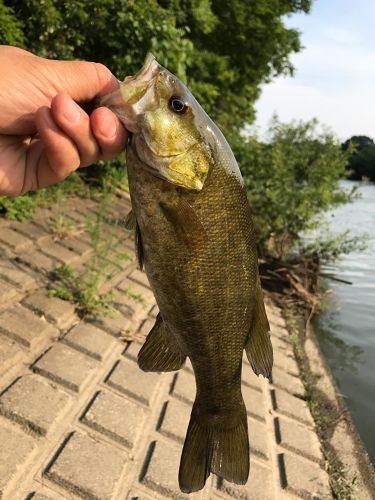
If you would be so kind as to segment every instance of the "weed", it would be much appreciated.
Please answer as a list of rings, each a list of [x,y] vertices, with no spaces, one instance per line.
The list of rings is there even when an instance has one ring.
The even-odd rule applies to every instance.
[[[336,500],[360,500],[357,494],[357,480],[355,476],[351,478],[351,471],[345,469],[338,457],[330,442],[330,437],[340,415],[338,410],[328,398],[319,389],[317,384],[318,378],[311,372],[309,363],[303,346],[305,338],[305,324],[299,310],[284,304],[283,311],[290,337],[301,373],[301,379],[303,383],[305,391],[305,399],[310,409],[322,447],[326,462],[326,469],[329,475],[333,496]]]
[[[142,295],[133,291],[129,286],[125,291],[125,294],[130,298],[139,303],[143,305],[146,305],[147,303]]]
[[[112,292],[102,295],[98,294],[98,289],[91,283],[87,283],[84,276],[80,276],[76,271],[69,266],[63,264],[55,269],[51,274],[51,278],[56,282],[51,288],[49,292],[50,296],[70,301],[76,303],[78,311],[84,314],[95,312],[100,312],[104,314],[110,314],[115,311],[113,305],[114,294]]]
[[[73,268],[64,264],[56,268],[51,274],[52,283],[50,289],[50,295],[76,303],[77,309],[83,314],[96,312],[106,314],[112,314],[115,310],[113,306],[114,296],[114,292],[109,292],[101,295],[100,290],[106,279],[113,277],[109,271],[110,266],[117,261],[124,260],[131,260],[130,256],[124,252],[120,252],[113,254],[112,250],[115,244],[114,239],[114,234],[109,232],[109,227],[105,222],[105,214],[110,198],[109,190],[102,193],[97,214],[95,218],[87,221],[86,228],[90,236],[91,242],[92,252],[82,274],[79,275]],[[111,253],[111,260],[108,258]]]
[[[61,210],[61,205],[59,202],[58,207],[58,211],[56,216],[54,220],[54,225],[52,230],[54,234],[54,239],[62,239],[67,237],[72,236],[80,230],[77,224],[67,219],[65,214]]]

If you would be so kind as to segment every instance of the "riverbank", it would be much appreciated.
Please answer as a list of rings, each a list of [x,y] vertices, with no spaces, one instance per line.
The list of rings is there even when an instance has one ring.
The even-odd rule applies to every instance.
[[[313,328],[310,322],[306,320],[306,311],[284,305],[282,309],[290,336],[293,342],[295,355],[301,372],[301,376],[305,389],[305,396],[312,414],[325,458],[326,462],[326,469],[329,473],[331,485],[335,498],[346,499],[372,499],[375,488],[375,470],[351,417],[344,399],[335,382],[330,369],[322,353]]]
[[[108,205],[105,217],[98,219],[102,207],[94,201],[70,198],[61,207],[39,210],[32,221],[19,223],[0,219],[1,260],[0,265],[0,438],[0,497],[7,499],[138,498],[186,498],[179,492],[177,480],[179,458],[194,395],[194,379],[189,366],[177,373],[159,375],[140,372],[135,362],[137,351],[154,322],[157,309],[145,275],[137,271],[132,238],[122,230],[119,214],[125,216],[130,207],[128,194],[119,192]],[[263,500],[291,498],[332,498],[332,470],[327,469],[327,458],[322,450],[306,396],[302,370],[298,366],[293,331],[288,332],[279,308],[268,299],[267,312],[270,320],[275,357],[272,382],[256,377],[244,360],[242,389],[247,406],[252,457],[251,475],[246,487],[237,487],[212,478],[203,492],[188,498],[249,498]],[[77,288],[77,280],[68,281],[56,291],[56,283],[51,281],[51,270],[64,264],[70,268],[70,276],[82,276],[87,269],[94,270],[99,256],[106,272],[97,277],[100,294],[112,293],[111,298],[117,312],[115,316],[105,316],[102,311],[83,312],[93,303],[76,294],[77,304],[60,299],[71,283]],[[100,231],[101,239],[111,243],[104,248],[93,244]],[[49,296],[52,287],[56,296]],[[85,224],[88,216],[92,224]]]

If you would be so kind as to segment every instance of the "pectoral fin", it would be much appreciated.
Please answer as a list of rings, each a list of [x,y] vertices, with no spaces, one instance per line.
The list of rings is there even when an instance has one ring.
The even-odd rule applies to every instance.
[[[203,225],[198,216],[187,200],[181,197],[173,204],[168,204],[161,202],[160,206],[166,218],[173,226],[178,236],[183,239],[187,246],[192,247],[203,246],[207,241],[207,234]]]
[[[138,366],[144,371],[158,372],[179,370],[184,364],[186,357],[182,352],[174,337],[170,332],[159,314],[156,319],[155,324],[148,335],[144,344],[138,355]]]
[[[130,210],[126,217],[124,222],[124,226],[128,231],[132,231],[135,230],[136,226],[136,219],[133,210]]]
[[[258,280],[256,298],[253,313],[253,319],[248,340],[245,346],[245,350],[250,364],[256,375],[261,374],[266,377],[269,378],[271,374],[273,362],[273,354],[272,345],[270,339],[270,328],[265,309],[259,277]]]
[[[135,247],[138,265],[139,268],[142,272],[143,268],[144,257],[143,250],[142,241],[140,229],[138,223],[136,223],[135,232]]]
[[[124,226],[128,231],[134,231],[135,241],[135,250],[137,258],[138,266],[140,270],[143,270],[143,253],[142,240],[139,226],[135,217],[133,210],[130,211],[125,219]]]

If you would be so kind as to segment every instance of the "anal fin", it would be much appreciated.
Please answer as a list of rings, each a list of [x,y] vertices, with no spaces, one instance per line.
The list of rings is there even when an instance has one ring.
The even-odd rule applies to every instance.
[[[259,276],[258,278],[255,303],[253,311],[253,319],[249,334],[248,340],[245,346],[245,350],[250,364],[255,374],[257,375],[261,374],[268,378],[271,376],[273,361],[273,351],[270,336],[270,328],[265,309]]]
[[[182,352],[176,341],[159,314],[158,315],[155,324],[148,335],[145,342],[138,355],[138,366],[144,371],[158,372],[179,370],[184,364],[186,357]]]

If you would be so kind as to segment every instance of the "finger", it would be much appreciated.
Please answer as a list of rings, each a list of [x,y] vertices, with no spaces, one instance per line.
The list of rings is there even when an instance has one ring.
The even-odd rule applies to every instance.
[[[51,113],[55,122],[61,129],[74,143],[79,153],[80,159],[80,166],[85,167],[92,164],[98,159],[99,151],[99,146],[91,130],[89,117],[80,106],[73,101],[71,97],[65,94],[59,94],[52,100],[51,107]]]
[[[55,85],[58,85],[59,90],[68,94],[76,101],[81,102],[87,102],[99,96],[115,91],[119,86],[119,82],[107,67],[102,64],[98,63],[83,61],[55,61],[49,61],[51,71],[55,71]]]
[[[113,159],[124,149],[128,140],[128,133],[122,125],[118,118],[107,107],[100,107],[93,111],[90,117],[92,131],[99,145],[101,152],[101,159]]]
[[[27,157],[30,164],[30,170],[34,173],[34,177],[32,184],[38,188],[45,187],[63,180],[80,166],[80,158],[78,150],[72,139],[61,130],[55,123],[52,117],[51,110],[47,107],[40,107],[35,116],[36,124],[43,147],[34,148],[38,153],[38,157]]]

